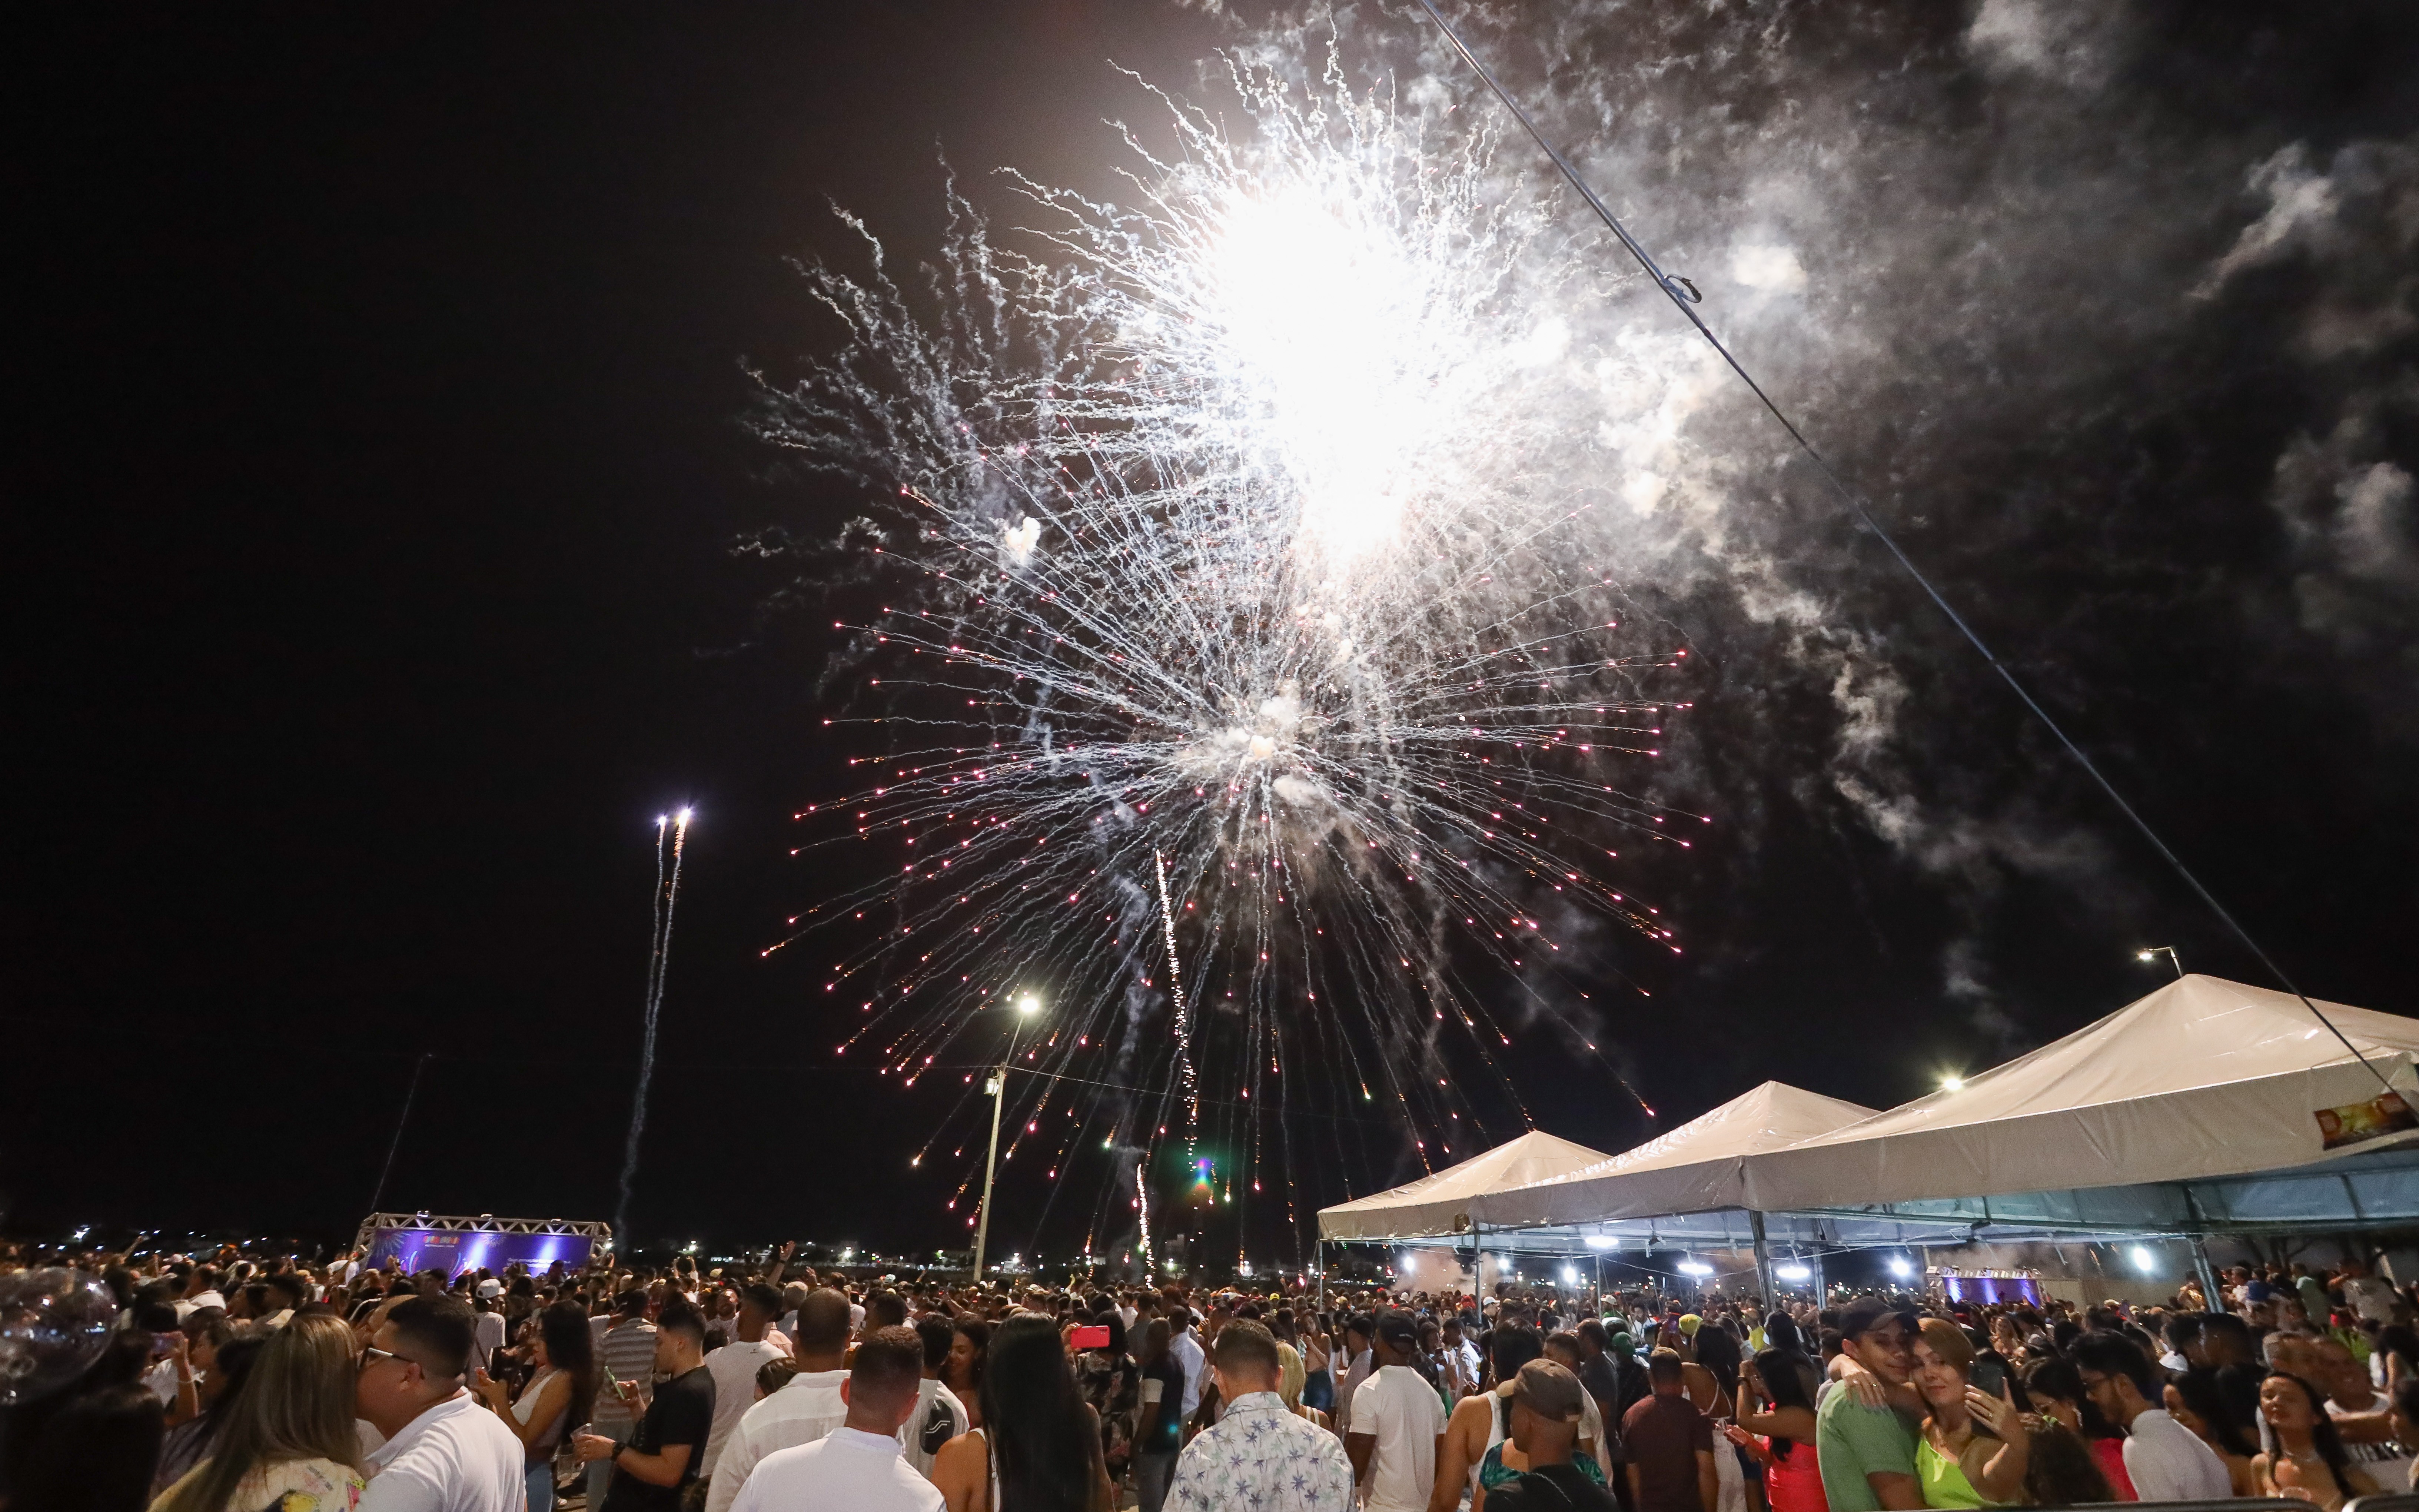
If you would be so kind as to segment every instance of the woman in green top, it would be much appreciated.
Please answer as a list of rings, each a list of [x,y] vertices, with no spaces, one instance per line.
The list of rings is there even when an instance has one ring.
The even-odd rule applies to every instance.
[[[1975,1350],[1962,1329],[1946,1319],[1923,1318],[1914,1346],[1914,1382],[1928,1411],[1917,1456],[1918,1475],[1927,1507],[1964,1508],[2014,1504],[2022,1501],[2029,1443],[2012,1397],[1995,1397],[1973,1388],[1967,1380]]]

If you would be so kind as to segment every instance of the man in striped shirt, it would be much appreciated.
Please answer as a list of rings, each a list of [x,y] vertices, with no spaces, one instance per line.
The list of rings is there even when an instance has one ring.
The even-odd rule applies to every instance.
[[[630,1440],[643,1412],[653,1385],[657,1330],[647,1319],[647,1293],[641,1288],[630,1288],[614,1298],[614,1319],[597,1344],[598,1388],[592,1410],[591,1433],[611,1439],[617,1448]],[[588,1466],[588,1505],[600,1508],[613,1473],[610,1454]]]

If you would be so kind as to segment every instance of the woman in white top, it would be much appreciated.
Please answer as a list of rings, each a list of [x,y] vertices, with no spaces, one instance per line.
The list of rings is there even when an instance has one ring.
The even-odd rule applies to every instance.
[[[227,1421],[215,1436],[210,1457],[179,1479],[152,1504],[152,1512],[248,1512],[282,1505],[287,1495],[300,1493],[326,1512],[347,1512],[365,1486],[352,1421],[357,1369],[353,1333],[340,1319],[322,1315],[297,1318],[262,1346],[242,1390],[226,1404]]]
[[[526,1458],[528,1512],[552,1512],[555,1502],[554,1462],[558,1447],[569,1431],[585,1424],[585,1407],[594,1396],[594,1337],[583,1308],[573,1303],[557,1303],[539,1314],[536,1338],[532,1346],[534,1372],[516,1398],[506,1404],[507,1387],[477,1370],[472,1388],[522,1443]]]

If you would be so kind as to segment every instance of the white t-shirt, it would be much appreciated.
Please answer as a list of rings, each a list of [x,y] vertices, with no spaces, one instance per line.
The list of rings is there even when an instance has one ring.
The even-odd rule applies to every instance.
[[[2414,1458],[2408,1448],[2391,1441],[2380,1443],[2344,1443],[2342,1446],[2351,1465],[2365,1472],[2380,1489],[2391,1494],[2412,1483]],[[2326,1404],[2330,1418],[2338,1419],[2366,1415],[2386,1411],[2389,1403],[2381,1396],[2364,1409],[2345,1409],[2330,1398]]]
[[[729,1512],[754,1467],[776,1452],[818,1442],[843,1426],[848,1411],[840,1396],[840,1386],[850,1376],[845,1368],[795,1374],[782,1389],[748,1407],[726,1441],[707,1496],[706,1512]]]
[[[1170,1342],[1169,1350],[1182,1370],[1185,1381],[1180,1412],[1188,1421],[1199,1404],[1206,1362],[1204,1350],[1189,1327]]]
[[[491,1310],[475,1315],[474,1335],[476,1349],[474,1362],[481,1369],[492,1366],[494,1352],[504,1345],[506,1331],[505,1319],[501,1312]]]
[[[938,1450],[950,1439],[966,1431],[971,1419],[962,1400],[937,1379],[919,1381],[917,1411],[902,1427],[904,1459],[918,1473],[930,1477]]]
[[[895,1438],[843,1427],[816,1443],[776,1452],[755,1467],[738,1499],[733,1512],[939,1512],[946,1503],[939,1489],[904,1462]]]
[[[2231,1478],[2224,1462],[2209,1445],[2161,1409],[2149,1409],[2136,1415],[2130,1425],[2121,1454],[2126,1473],[2142,1502],[2223,1500],[2232,1497]]]
[[[526,1512],[525,1452],[516,1434],[466,1391],[425,1410],[367,1458],[371,1479],[357,1506],[359,1512]]]
[[[764,1363],[783,1356],[764,1342],[733,1341],[707,1353],[704,1363],[715,1384],[715,1410],[701,1468],[701,1475],[713,1475],[728,1439],[748,1409],[757,1403],[755,1375]]]
[[[1366,1485],[1365,1505],[1369,1512],[1425,1512],[1436,1474],[1436,1439],[1446,1430],[1446,1413],[1438,1394],[1416,1371],[1406,1365],[1381,1366],[1357,1388],[1352,1398],[1351,1432],[1376,1438]]]
[[[2341,1288],[2361,1320],[2384,1324],[2394,1321],[2397,1294],[2390,1284],[2376,1276],[2366,1275],[2344,1280]]]

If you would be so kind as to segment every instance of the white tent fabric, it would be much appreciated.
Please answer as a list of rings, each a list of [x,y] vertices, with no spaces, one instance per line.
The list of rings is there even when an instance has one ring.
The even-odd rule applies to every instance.
[[[1381,1240],[1450,1234],[1461,1227],[1474,1195],[1543,1180],[1606,1160],[1603,1152],[1534,1130],[1470,1159],[1397,1188],[1319,1211],[1319,1237],[1330,1240]]]
[[[1489,1226],[1520,1227],[1581,1223],[1743,1208],[1746,1160],[1753,1154],[1792,1146],[1875,1116],[1872,1109],[1771,1081],[1626,1152],[1522,1186],[1492,1189],[1469,1200],[1470,1218]]]
[[[2375,1067],[2374,1074],[2290,995],[2199,975],[2182,977],[2091,1026],[1962,1084],[1792,1147],[1751,1156],[1739,1205],[1768,1211],[1821,1211],[1918,1200],[2177,1181],[2282,1169],[2419,1141],[2418,1130],[2327,1150],[2318,1114],[2378,1097],[2380,1072],[2403,1090],[2418,1087],[2419,1020],[2332,1003],[2318,1005]]]

